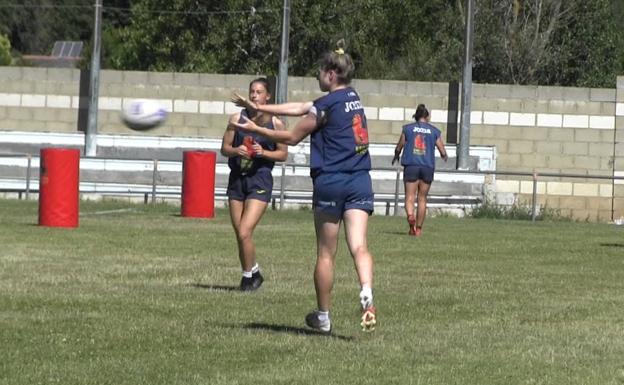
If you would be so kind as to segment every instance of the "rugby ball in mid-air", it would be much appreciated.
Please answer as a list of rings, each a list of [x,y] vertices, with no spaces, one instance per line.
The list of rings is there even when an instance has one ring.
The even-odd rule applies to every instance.
[[[138,99],[140,100],[134,100],[126,105],[121,112],[121,118],[124,124],[131,129],[140,131],[152,129],[163,123],[167,117],[167,111],[160,105],[156,102],[152,100]]]

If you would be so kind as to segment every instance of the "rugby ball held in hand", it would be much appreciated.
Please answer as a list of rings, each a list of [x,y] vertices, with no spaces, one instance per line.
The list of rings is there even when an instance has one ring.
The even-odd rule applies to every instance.
[[[135,100],[128,104],[126,106],[121,112],[121,118],[125,125],[131,129],[140,131],[152,129],[160,125],[166,120],[167,112],[163,107],[153,100],[149,100],[139,99],[140,100]]]

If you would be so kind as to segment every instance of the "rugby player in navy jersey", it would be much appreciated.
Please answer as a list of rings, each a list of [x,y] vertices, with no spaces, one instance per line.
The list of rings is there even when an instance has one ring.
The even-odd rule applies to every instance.
[[[253,231],[260,220],[272,196],[273,180],[271,172],[276,161],[285,161],[287,157],[287,144],[278,144],[261,136],[236,130],[235,123],[244,122],[249,119],[268,130],[284,130],[284,125],[282,121],[270,113],[264,113],[257,110],[244,110],[232,115],[222,141],[221,154],[229,158],[228,163],[230,170],[227,192],[231,221],[236,235],[242,274],[240,285],[241,291],[253,291],[259,288],[264,280],[256,260],[255,246],[252,239]],[[252,81],[249,86],[249,99],[259,106],[265,104],[270,100],[269,83],[265,78],[259,78]]]
[[[414,115],[415,122],[403,126],[401,135],[395,149],[395,155],[392,164],[398,161],[402,151],[401,164],[404,168],[405,206],[409,228],[409,235],[420,236],[422,232],[422,227],[426,216],[427,196],[433,180],[435,167],[435,146],[442,157],[446,162],[448,158],[441,136],[440,130],[429,123],[429,113],[424,104],[419,104]],[[414,204],[417,195],[418,199],[417,213],[414,217]]]
[[[368,249],[367,240],[368,217],[373,211],[373,193],[370,175],[371,161],[368,149],[368,136],[366,116],[357,92],[349,86],[354,70],[354,65],[350,56],[344,52],[344,40],[340,40],[336,50],[325,53],[319,61],[318,81],[320,90],[329,93],[313,102],[287,103],[279,105],[259,105],[238,95],[232,101],[245,108],[281,115],[300,116],[305,115],[292,130],[280,131],[269,130],[248,119],[243,123],[235,124],[241,131],[253,133],[277,142],[295,145],[309,135],[311,136],[311,149],[310,166],[313,188],[314,219],[317,239],[317,258],[314,277],[318,308],[305,317],[306,324],[314,329],[329,333],[332,327],[329,313],[334,276],[334,264],[340,225],[344,222],[347,244],[354,262],[360,285],[361,326],[365,332],[374,330],[376,322],[376,312],[373,302],[373,259]]]

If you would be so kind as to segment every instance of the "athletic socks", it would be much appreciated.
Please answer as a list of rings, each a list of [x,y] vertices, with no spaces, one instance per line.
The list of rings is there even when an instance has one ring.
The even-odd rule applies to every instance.
[[[319,320],[319,321],[324,322],[328,320],[329,320],[329,311],[323,311],[317,310],[316,313]]]
[[[371,288],[367,286],[363,286],[360,292],[360,301],[362,309],[366,309],[372,306],[373,304],[373,295],[372,290]]]
[[[251,278],[253,274],[255,274],[259,272],[259,266],[257,263],[252,267],[251,271],[242,271],[242,276],[246,278]]]

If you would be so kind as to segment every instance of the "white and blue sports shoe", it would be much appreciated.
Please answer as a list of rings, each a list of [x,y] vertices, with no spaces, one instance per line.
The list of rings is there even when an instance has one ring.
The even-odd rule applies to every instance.
[[[331,320],[328,318],[322,321],[319,317],[318,310],[316,310],[306,315],[305,320],[306,325],[312,329],[320,331],[324,333],[331,333]]]

